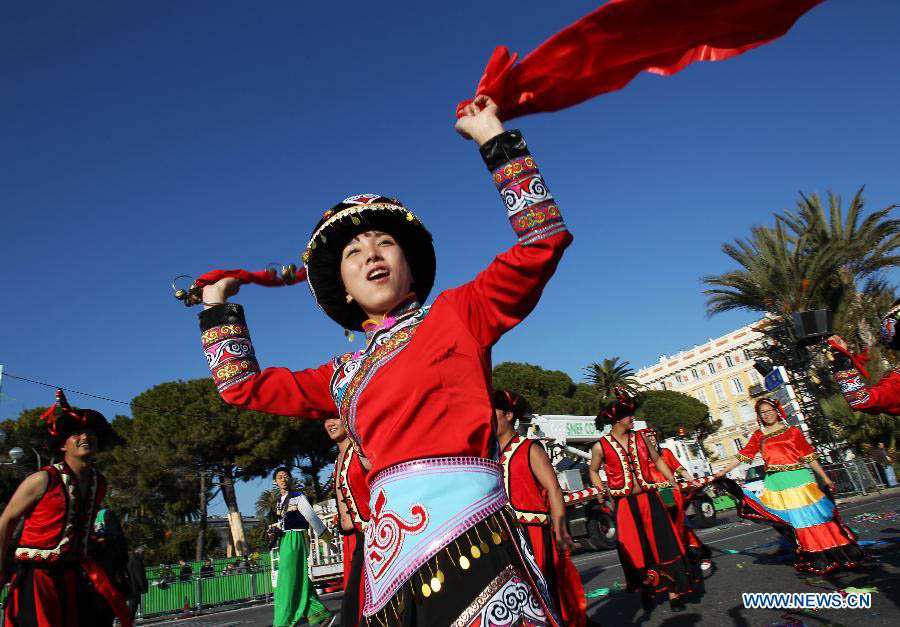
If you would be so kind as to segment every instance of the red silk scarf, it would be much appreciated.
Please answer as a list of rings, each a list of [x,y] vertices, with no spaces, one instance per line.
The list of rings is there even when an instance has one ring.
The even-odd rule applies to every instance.
[[[516,64],[518,54],[511,55],[505,46],[497,46],[476,89],[476,95],[487,94],[499,105],[501,119],[507,120],[529,114],[554,111],[578,104],[597,95],[622,88],[643,70],[668,76],[697,61],[717,61],[732,57],[784,35],[798,18],[824,0],[612,0],[553,36]],[[461,110],[471,99],[458,104],[457,117],[461,116]]]

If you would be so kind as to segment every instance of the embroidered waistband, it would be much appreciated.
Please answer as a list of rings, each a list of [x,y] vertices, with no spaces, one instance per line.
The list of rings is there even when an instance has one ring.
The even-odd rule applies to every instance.
[[[378,473],[371,482],[371,519],[365,531],[365,562],[366,598],[363,613],[369,617],[385,606],[392,596],[423,564],[467,530],[498,511],[508,502],[502,486],[500,464],[492,460],[470,457],[446,457],[422,459],[395,465]]]

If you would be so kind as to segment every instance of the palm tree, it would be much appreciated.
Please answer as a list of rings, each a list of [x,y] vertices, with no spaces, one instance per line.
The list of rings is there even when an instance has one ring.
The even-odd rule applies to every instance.
[[[619,363],[620,357],[616,356],[611,359],[605,359],[599,363],[595,362],[585,367],[585,380],[595,385],[604,398],[613,397],[616,386],[634,393],[640,385],[634,377],[634,371],[627,360]]]
[[[843,294],[842,286],[836,285],[833,279],[845,259],[838,243],[830,242],[818,247],[814,255],[810,253],[812,235],[807,233],[795,238],[790,236],[781,221],[773,228],[758,226],[752,229],[750,238],[746,240],[738,239],[732,244],[723,244],[722,250],[739,265],[740,269],[702,277],[701,281],[711,287],[703,292],[708,296],[707,315],[738,309],[773,313],[780,316],[787,316],[798,311],[826,307],[834,310],[839,307]]]
[[[827,196],[828,205],[827,210],[818,195],[801,195],[794,211],[784,211],[776,216],[777,221],[786,225],[798,239],[804,238],[804,253],[815,256],[819,250],[828,247],[838,248],[842,258],[840,266],[832,278],[844,294],[844,305],[851,310],[850,315],[858,320],[859,335],[863,342],[871,345],[875,340],[874,333],[864,313],[865,305],[864,293],[856,287],[863,281],[878,278],[878,274],[884,270],[900,264],[900,255],[896,254],[900,245],[900,219],[889,217],[898,205],[894,204],[874,212],[863,218],[861,214],[864,206],[863,187],[856,192],[844,214],[839,195],[829,192]]]
[[[262,492],[257,499],[255,505],[255,512],[257,517],[261,520],[275,521],[276,516],[276,511],[278,502],[280,498],[280,491],[276,486]],[[288,489],[294,490],[294,483],[293,479]]]

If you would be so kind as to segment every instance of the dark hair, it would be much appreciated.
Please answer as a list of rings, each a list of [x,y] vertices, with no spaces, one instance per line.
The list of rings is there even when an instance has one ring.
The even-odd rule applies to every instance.
[[[503,389],[498,389],[493,391],[493,404],[494,408],[506,412],[512,412],[515,420],[519,420],[523,417],[527,410],[527,402],[521,395],[515,392]]]
[[[280,472],[284,472],[290,477],[288,478],[292,478],[292,474],[290,468],[286,466],[281,466],[276,469],[273,473],[273,480],[276,478],[278,473]]]

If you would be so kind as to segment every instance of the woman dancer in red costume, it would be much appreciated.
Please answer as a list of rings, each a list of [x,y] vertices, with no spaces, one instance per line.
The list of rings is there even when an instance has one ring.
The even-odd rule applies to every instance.
[[[495,390],[493,399],[497,424],[497,436],[505,486],[513,513],[526,530],[538,567],[547,579],[549,589],[560,607],[561,619],[570,627],[584,627],[586,623],[586,602],[582,582],[570,556],[574,544],[566,525],[566,515],[562,492],[555,471],[545,450],[538,440],[518,435],[514,426],[526,413],[526,401],[520,394],[506,390]]]
[[[441,293],[431,306],[423,306],[434,282],[435,258],[431,237],[417,216],[395,199],[371,194],[353,195],[326,212],[313,230],[304,258],[310,289],[323,311],[344,328],[364,330],[368,345],[313,369],[258,368],[241,305],[224,302],[237,293],[239,282],[225,278],[203,289],[202,338],[208,362],[223,399],[232,404],[281,415],[324,418],[340,416],[356,451],[368,466],[371,518],[365,532],[365,623],[421,626],[497,624],[560,625],[555,608],[522,534],[507,514],[499,464],[490,458],[495,442],[491,426],[490,352],[500,337],[530,313],[572,239],[519,131],[504,131],[493,102],[482,95],[464,109],[455,126],[460,134],[476,141],[499,192],[518,241],[499,256],[471,282]],[[471,229],[485,219],[456,201],[451,207]]]
[[[816,460],[816,453],[799,428],[787,424],[785,412],[778,401],[760,398],[755,407],[760,427],[735,459],[717,473],[720,478],[742,463],[750,463],[760,452],[766,465],[765,489],[760,498],[748,491],[735,496],[739,499],[738,513],[742,517],[771,524],[779,528],[793,530],[798,548],[798,559],[794,566],[799,570],[821,574],[842,568],[855,566],[865,558],[857,543],[855,534],[837,517],[834,504],[817,486],[810,469],[817,475],[829,490],[833,490],[833,483]]]

